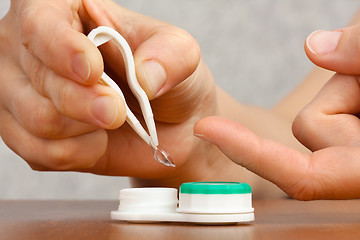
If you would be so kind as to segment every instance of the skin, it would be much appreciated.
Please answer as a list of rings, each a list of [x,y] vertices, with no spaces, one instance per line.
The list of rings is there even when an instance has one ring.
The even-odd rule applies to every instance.
[[[195,40],[182,30],[165,23],[135,13],[121,7],[110,1],[59,1],[13,1],[9,12],[1,22],[2,61],[9,70],[1,77],[4,87],[1,91],[1,135],[5,143],[25,160],[34,170],[75,170],[107,175],[122,175],[150,177],[168,175],[175,171],[154,162],[149,148],[124,121],[125,117],[124,104],[119,96],[110,88],[97,83],[104,68],[101,53],[86,37],[87,32],[98,25],[106,25],[114,28],[125,37],[133,50],[139,81],[152,101],[154,112],[158,125],[160,142],[172,144],[162,146],[173,155],[180,169],[189,156],[191,149],[199,144],[199,140],[193,140],[192,127],[200,117],[214,113],[214,103],[206,98],[213,98],[215,85],[205,65],[201,62],[199,48]],[[120,86],[126,84],[120,53],[111,44],[102,49],[110,65],[106,66],[108,74],[112,76]],[[144,76],[143,61],[155,61],[164,67],[166,80],[155,93]],[[93,103],[100,96],[107,96],[110,100],[102,100]],[[187,52],[178,59],[171,58],[180,52]],[[128,104],[136,109],[133,99],[129,96]],[[203,103],[207,106],[199,110],[198,103]],[[105,115],[113,118],[108,121],[100,117]],[[156,46],[162,46],[163,53],[156,50]],[[74,69],[84,73],[80,78]],[[182,152],[176,150],[178,145],[182,146]],[[124,88],[125,95],[129,95],[129,90]],[[123,23],[132,22],[131,26]]]
[[[306,78],[301,86],[272,109],[263,109],[238,103],[215,85],[210,72],[201,58],[199,47],[194,39],[186,32],[169,24],[129,11],[109,0],[48,0],[13,0],[8,14],[0,22],[0,64],[7,71],[0,75],[0,133],[5,143],[35,170],[78,171],[106,175],[131,176],[133,186],[169,186],[178,187],[182,182],[211,180],[234,181],[246,181],[253,187],[255,198],[284,196],[279,187],[291,196],[299,199],[356,197],[343,188],[334,192],[338,180],[345,184],[351,183],[351,174],[357,177],[355,160],[351,162],[353,171],[346,175],[342,171],[348,165],[338,168],[337,157],[350,156],[356,152],[338,147],[312,154],[295,139],[291,132],[291,123],[296,115],[314,96],[329,78],[330,72],[318,68]],[[99,50],[85,37],[89,31],[99,25],[112,27],[123,35],[133,50],[137,77],[152,103],[160,143],[172,156],[176,163],[177,168],[168,168],[154,161],[149,148],[125,122],[124,102],[112,89],[97,83],[104,69],[121,87],[130,106],[135,113],[140,111],[127,85],[121,56],[113,44],[108,44]],[[336,75],[309,106],[316,106],[304,111],[295,119],[294,132],[305,145],[311,145],[312,135],[311,123],[319,119],[321,114],[313,114],[309,121],[301,121],[313,113],[321,112],[323,104],[333,88],[338,87],[336,78],[347,78],[342,75]],[[321,177],[334,174],[332,181],[322,181]],[[334,106],[332,115],[347,104]],[[312,161],[315,157],[320,160],[313,166]],[[354,93],[346,100],[357,95],[356,88]],[[303,132],[295,129],[308,129]],[[275,183],[277,187],[263,178]],[[252,171],[264,178],[257,177]],[[354,81],[346,81],[354,85]]]
[[[325,33],[325,38],[320,41],[319,32],[310,35],[305,44],[305,50],[309,58],[317,65],[337,72],[326,83],[311,102],[303,108],[294,120],[292,128],[294,134],[300,142],[310,149],[312,153],[305,153],[297,151],[272,140],[261,138],[244,126],[224,118],[210,117],[200,120],[195,127],[195,133],[199,134],[203,139],[210,141],[216,145],[231,159],[235,162],[276,184],[290,196],[301,200],[324,199],[347,199],[360,197],[360,175],[358,171],[360,164],[358,157],[360,153],[359,143],[360,121],[358,117],[360,110],[359,60],[357,57],[359,52],[358,35],[360,24]],[[287,98],[288,102],[279,104],[274,108],[277,112],[300,97],[301,90],[311,86],[311,82],[306,80],[294,93]],[[358,14],[354,21],[359,20]],[[323,70],[317,69],[316,74]],[[291,113],[286,114],[291,118]]]
[[[6,74],[1,74],[0,81],[4,87],[0,89],[0,134],[5,143],[28,163],[32,169],[40,171],[79,171],[105,175],[131,176],[134,186],[178,186],[185,181],[219,180],[230,181],[246,181],[253,185],[259,185],[258,194],[254,191],[255,196],[265,196],[267,191],[275,196],[283,193],[273,185],[265,181],[229,160],[219,149],[193,135],[193,127],[198,120],[206,116],[223,115],[221,108],[235,101],[215,85],[210,72],[202,60],[198,44],[187,32],[165,23],[127,10],[110,1],[71,0],[63,1],[13,0],[10,11],[0,23],[1,63],[7,69]],[[121,87],[133,112],[139,112],[136,102],[127,87],[121,55],[113,45],[108,44],[99,50],[86,38],[86,34],[97,25],[105,25],[114,28],[124,36],[132,48],[139,82],[151,100],[161,146],[169,152],[176,163],[176,168],[165,167],[154,160],[149,148],[125,122],[124,105],[120,97],[110,88],[97,83],[104,69]],[[262,117],[272,117],[270,111],[253,108]],[[109,100],[94,101],[100,96],[107,96]],[[250,111],[251,107],[243,106],[240,111]],[[151,71],[147,71],[145,65],[150,62]]]

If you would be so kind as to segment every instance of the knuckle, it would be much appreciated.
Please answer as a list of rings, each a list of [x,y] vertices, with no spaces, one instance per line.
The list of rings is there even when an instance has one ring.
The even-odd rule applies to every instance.
[[[40,105],[35,111],[33,122],[36,123],[34,127],[34,130],[38,136],[48,138],[56,138],[63,132],[64,124],[64,118],[54,107],[50,101],[48,101],[45,103]]]
[[[300,141],[302,133],[302,127],[304,123],[303,122],[303,115],[301,111],[295,118],[292,124],[292,131],[294,136]]]
[[[71,110],[74,105],[74,101],[72,101],[73,97],[72,96],[73,89],[71,84],[67,84],[66,82],[57,83],[59,84],[59,91],[56,91],[53,96],[53,99],[55,103],[58,110],[62,113],[68,115],[72,115],[71,112]]]
[[[88,135],[84,140],[84,135],[74,137],[55,140],[51,140],[47,148],[47,164],[51,169],[64,171],[65,170],[83,169],[88,168],[94,167],[103,153],[96,148],[90,149],[88,144],[92,145],[91,143],[95,140],[93,138],[85,139],[89,137]],[[95,136],[92,133],[91,136]]]
[[[21,54],[21,64],[34,89],[41,95],[46,97],[45,90],[44,92],[45,86],[45,81],[49,74],[49,70],[38,58],[34,57],[32,53],[29,51],[24,50]]]
[[[65,147],[57,145],[58,144],[52,144],[50,148],[49,146],[48,152],[48,156],[49,164],[50,165],[52,169],[59,170],[69,170],[72,164],[72,160],[71,162],[69,151]]]
[[[304,144],[307,142],[307,138],[315,133],[316,133],[316,123],[315,125],[316,119],[314,119],[314,115],[312,111],[307,108],[305,108],[297,115],[293,122],[292,127],[292,131],[294,135],[300,142]]]
[[[331,142],[327,136],[331,133],[328,131],[331,124],[331,119],[327,119],[326,115],[320,112],[315,110],[308,106],[303,110],[299,114],[295,119],[293,123],[292,129],[293,133],[297,140],[310,150],[312,151],[316,151],[322,148],[329,146]]]
[[[23,94],[17,94],[12,100],[13,112],[20,123],[27,131],[36,136],[44,138],[57,138],[62,135],[66,125],[65,121],[65,117],[59,113],[51,101],[46,98],[40,97],[42,99],[40,100],[36,98],[23,97]]]
[[[176,28],[176,29],[174,32],[175,37],[179,40],[183,47],[184,48],[180,50],[186,49],[190,59],[194,59],[195,62],[197,62],[201,59],[200,58],[201,53],[199,44],[197,42],[191,34],[184,30],[179,28]]]
[[[47,97],[46,90],[45,92],[45,87],[46,79],[48,74],[48,70],[46,66],[39,61],[38,60],[34,60],[28,65],[30,69],[29,70],[28,72],[30,80],[32,84],[39,94],[43,96]]]
[[[32,35],[37,26],[38,12],[36,8],[29,6],[24,6],[21,13],[19,18],[20,22],[20,37],[22,44],[26,47],[28,47],[30,43]]]

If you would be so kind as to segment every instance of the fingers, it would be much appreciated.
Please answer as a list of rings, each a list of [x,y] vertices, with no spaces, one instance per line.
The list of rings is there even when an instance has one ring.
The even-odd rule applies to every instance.
[[[104,86],[93,85],[99,80],[102,69],[102,59],[98,50],[85,35],[79,32],[74,26],[74,22],[80,21],[74,16],[82,5],[76,5],[77,1],[73,1],[71,6],[67,1],[45,1],[29,0],[22,2],[19,7],[19,13],[21,21],[22,31],[22,40],[28,49],[22,51],[20,62],[24,70],[29,77],[34,87],[41,95],[50,99],[60,113],[67,117],[103,128],[112,129],[119,127],[125,120],[125,111],[124,104],[120,96],[111,89]],[[92,73],[88,72],[86,77],[82,79],[78,78],[82,73],[76,72],[77,70],[82,71],[85,69],[95,69]],[[75,79],[78,83],[69,80],[69,78]],[[94,86],[86,87],[91,84]]]
[[[21,59],[22,67],[30,78],[32,85],[39,94],[50,99],[60,113],[69,118],[72,118],[78,121],[91,124],[102,128],[113,129],[118,127],[124,123],[126,114],[125,113],[125,107],[122,97],[109,87],[98,84],[91,86],[87,86],[76,83],[58,75],[42,63],[35,57],[26,51],[25,50]]]
[[[18,89],[10,99],[9,110],[22,127],[26,129],[32,135],[45,138],[59,138],[57,139],[81,135],[98,129],[95,126],[74,120],[59,113],[53,104],[47,98],[40,96],[29,84],[26,86]]]
[[[359,80],[354,76],[335,74],[324,86],[312,102],[301,111],[295,119],[293,125],[293,132],[295,136],[300,142],[313,151],[332,146],[347,146],[351,145],[356,146],[360,144],[360,121],[357,115],[360,111],[360,91]]]
[[[277,185],[286,192],[303,179],[309,164],[308,160],[309,156],[288,148],[278,143],[267,140],[263,140],[259,138],[253,133],[241,125],[224,118],[216,117],[207,117],[199,121],[195,126],[194,131],[195,135],[216,145],[233,161],[264,178],[269,180]]]
[[[301,153],[270,140],[261,139],[244,127],[229,120],[218,117],[209,117],[201,120],[195,125],[194,131],[195,135],[214,144],[232,160],[236,163],[242,166],[264,178],[274,183],[292,197],[302,200],[323,199],[337,199],[356,198],[360,197],[360,191],[358,186],[360,182],[360,174],[358,170],[360,166],[360,162],[358,158],[360,151],[359,147],[333,147],[321,150],[310,155]]]
[[[150,99],[153,99],[161,95],[190,76],[194,72],[198,65],[200,60],[200,49],[196,41],[187,33],[180,29],[165,23],[133,12],[129,10],[125,9],[110,1],[86,0],[83,3],[89,15],[97,25],[105,25],[114,28],[121,33],[128,42],[133,50],[137,76],[140,83]],[[108,62],[116,72],[119,67],[114,59],[121,59],[121,55],[116,57],[110,57]],[[114,50],[111,46],[105,51],[107,56],[113,54]]]
[[[3,51],[3,57],[5,58],[0,59],[0,65],[7,71],[0,75],[0,82],[3,83],[0,92],[0,109],[5,109],[12,114],[14,118],[18,121],[22,128],[24,128],[30,133],[37,136],[48,138],[62,138],[82,134],[96,129],[96,127],[91,125],[79,122],[64,116],[58,112],[54,105],[46,98],[41,96],[33,89],[31,84],[27,78],[19,68],[16,61],[12,59]],[[2,124],[1,128],[9,128]]]
[[[1,126],[8,126],[0,128],[0,134],[6,144],[15,152],[37,170],[74,170],[85,169],[93,167],[97,162],[105,153],[107,146],[107,135],[105,131],[101,129],[89,133],[68,138],[58,139],[46,139],[37,137],[29,133],[21,127],[13,117],[8,113],[2,112],[0,120]]]
[[[358,24],[353,26],[333,31],[317,31],[311,34],[307,39],[305,43],[305,50],[310,60],[319,66],[333,71],[345,74],[360,74],[360,24]]]
[[[102,58],[99,51],[81,31],[81,23],[77,14],[81,6],[81,1],[64,1],[52,0],[48,1],[34,0],[26,0],[21,2],[19,7],[18,14],[20,20],[21,36],[21,40],[24,46],[41,60],[41,62],[53,70],[56,74],[76,81],[82,84],[90,85],[96,83],[99,79],[103,70],[103,65]]]
[[[0,134],[5,143],[18,154],[26,160],[32,166],[37,169],[67,170],[84,169],[94,166],[97,162],[105,153],[107,149],[107,134],[104,129],[99,130],[95,127],[69,118],[60,113],[53,103],[45,97],[38,94],[43,91],[44,95],[55,96],[55,95],[45,81],[46,77],[60,84],[65,79],[43,66],[41,72],[45,78],[40,78],[37,86],[43,86],[43,88],[38,88],[39,93],[32,87],[36,85],[36,81],[30,82],[20,65],[21,60],[19,57],[21,53],[19,40],[16,34],[16,19],[7,18],[7,22],[2,22],[2,26],[12,26],[11,31],[2,35],[1,42],[6,44],[1,44],[1,56],[0,60],[3,71],[0,77],[1,86],[0,93]],[[64,92],[64,98],[69,100],[61,100],[63,96],[59,96],[60,101],[57,103],[60,107],[62,102],[69,104],[71,99]],[[56,88],[68,88],[64,84],[60,86],[55,84]],[[67,82],[71,82],[80,86],[81,85],[67,79]],[[60,90],[58,94],[63,94]],[[71,111],[65,109],[64,112]]]

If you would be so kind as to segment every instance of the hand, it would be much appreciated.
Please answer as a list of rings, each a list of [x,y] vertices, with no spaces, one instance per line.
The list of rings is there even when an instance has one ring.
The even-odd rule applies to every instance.
[[[324,87],[310,105],[300,113],[293,126],[294,133],[303,144],[311,149],[314,153],[302,153],[274,141],[260,138],[243,126],[227,119],[216,117],[208,117],[201,120],[196,124],[194,132],[200,137],[214,144],[232,160],[242,166],[277,185],[291,197],[302,200],[323,199],[337,199],[356,198],[360,197],[360,175],[359,171],[360,165],[359,155],[360,149],[358,145],[360,141],[360,121],[355,115],[360,109],[360,87],[358,79],[348,76],[345,82],[342,75],[335,75]]]
[[[359,118],[360,106],[360,80],[358,76],[360,72],[360,56],[359,39],[360,25],[329,32],[316,32],[309,36],[305,45],[305,49],[310,59],[319,66],[330,70],[352,75],[335,74],[325,85],[312,102],[299,113],[293,124],[293,132],[299,141],[314,152],[308,154],[299,152],[273,141],[260,138],[243,126],[226,119],[215,117],[210,117],[200,120],[195,127],[195,134],[204,139],[217,145],[230,159],[262,177],[276,184],[290,196],[300,200],[323,199],[343,199],[360,197],[360,175],[359,171],[360,165],[359,157],[360,153],[360,122]]]
[[[4,70],[0,75],[0,130],[1,136],[6,144],[29,163],[32,168],[38,170],[75,170],[107,175],[125,175],[146,178],[159,178],[170,175],[178,176],[179,170],[191,175],[192,164],[207,161],[205,157],[198,161],[198,156],[206,151],[198,150],[203,143],[192,137],[192,128],[197,119],[204,116],[216,114],[215,87],[211,75],[200,58],[199,48],[195,40],[187,33],[173,26],[127,10],[110,1],[73,0],[69,1],[57,0],[42,1],[32,0],[13,0],[9,14],[0,22],[0,64]],[[125,119],[124,104],[119,96],[111,88],[97,84],[103,70],[103,61],[100,52],[87,38],[85,34],[98,25],[113,27],[127,39],[133,51],[139,81],[152,101],[153,110],[157,123],[160,144],[171,154],[177,165],[175,169],[163,166],[155,161],[148,146],[141,140],[127,124],[122,125]],[[112,44],[108,44],[101,49],[106,63],[105,70],[122,88],[131,107],[136,108],[128,91],[120,53]]]

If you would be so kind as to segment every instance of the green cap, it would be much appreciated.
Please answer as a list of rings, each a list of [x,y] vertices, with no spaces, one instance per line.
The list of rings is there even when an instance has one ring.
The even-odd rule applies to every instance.
[[[251,193],[251,189],[250,185],[246,183],[236,182],[189,182],[187,183],[183,183],[180,187],[180,193],[191,194],[242,194]]]

